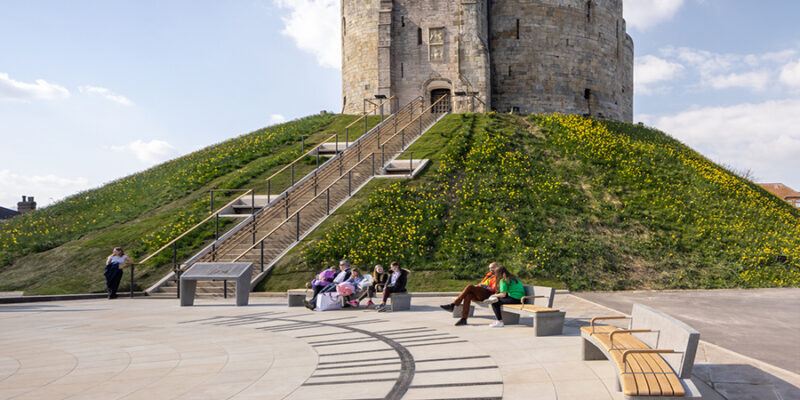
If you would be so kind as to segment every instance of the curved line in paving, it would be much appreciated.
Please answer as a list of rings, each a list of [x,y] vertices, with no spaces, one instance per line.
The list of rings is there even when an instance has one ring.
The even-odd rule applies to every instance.
[[[400,373],[394,385],[385,398],[387,400],[393,400],[402,398],[406,393],[413,379],[415,372],[415,366],[414,359],[410,352],[401,344],[387,337],[380,334],[357,328],[339,324],[300,320],[276,317],[271,319],[282,321],[333,327],[350,331],[378,339],[392,348],[398,355],[400,359],[401,365]]]

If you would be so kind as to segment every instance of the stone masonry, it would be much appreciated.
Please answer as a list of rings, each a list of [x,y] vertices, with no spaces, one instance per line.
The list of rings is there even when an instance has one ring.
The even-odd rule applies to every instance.
[[[354,114],[362,112],[365,98],[373,102],[384,96],[398,96],[401,106],[422,95],[428,105],[441,94],[450,94],[452,110],[456,112],[481,112],[488,111],[532,113],[562,112],[631,122],[632,116],[633,82],[633,41],[627,34],[622,14],[622,0],[342,0],[343,112]]]

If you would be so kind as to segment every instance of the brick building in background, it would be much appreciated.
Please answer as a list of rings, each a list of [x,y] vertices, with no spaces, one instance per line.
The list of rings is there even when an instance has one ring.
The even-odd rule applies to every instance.
[[[800,193],[785,185],[781,183],[760,183],[759,186],[772,193],[779,197],[790,204],[796,207],[800,208]]]

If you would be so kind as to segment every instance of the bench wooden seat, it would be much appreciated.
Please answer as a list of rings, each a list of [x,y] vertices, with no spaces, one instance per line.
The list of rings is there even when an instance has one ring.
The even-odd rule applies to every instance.
[[[612,326],[600,326],[595,324],[597,320],[626,318],[621,316],[593,318],[590,326],[581,328],[581,335],[584,339],[584,359],[607,359],[613,362],[618,372],[618,387],[626,399],[669,398],[700,398],[700,393],[690,380],[691,370],[699,334],[681,322],[648,307],[637,304],[633,307],[636,312],[632,318],[631,329],[624,329]],[[633,322],[637,315],[639,321]]]

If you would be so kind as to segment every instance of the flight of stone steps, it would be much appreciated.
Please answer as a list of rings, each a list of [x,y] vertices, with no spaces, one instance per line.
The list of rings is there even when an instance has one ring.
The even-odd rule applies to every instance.
[[[213,251],[208,247],[181,265],[184,271],[197,262],[253,262],[253,274],[252,287],[265,276],[274,263],[310,232],[340,205],[347,201],[359,188],[381,172],[385,165],[397,156],[414,140],[420,136],[446,113],[434,112],[432,107],[425,108],[423,98],[417,98],[334,156],[279,195],[270,197],[270,202],[220,238],[213,246]],[[161,297],[177,297],[177,280],[173,273],[158,286],[147,291],[149,295]],[[223,296],[223,282],[199,281],[197,288],[197,296]],[[234,295],[234,284],[230,281],[227,288],[229,297]]]

